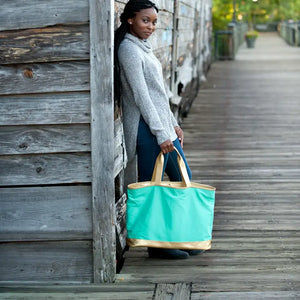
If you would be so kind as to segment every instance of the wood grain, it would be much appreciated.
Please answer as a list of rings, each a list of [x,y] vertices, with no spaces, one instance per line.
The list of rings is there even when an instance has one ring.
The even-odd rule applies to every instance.
[[[75,153],[73,154],[52,154],[22,155],[0,156],[0,186],[12,186],[33,185],[37,185],[71,183],[88,183],[92,181],[90,153]]]
[[[89,241],[79,241],[59,242],[55,242],[25,243],[20,242],[14,243],[0,243],[0,280],[3,282],[19,282],[23,281],[32,282],[45,282],[49,281],[59,283],[83,282],[87,283],[92,281],[92,243]]]
[[[14,95],[0,96],[0,125],[27,125],[50,124],[61,124],[84,123],[90,123],[90,97],[89,92],[71,92],[69,93],[32,94],[28,95]]]
[[[77,60],[85,60],[89,59],[89,29],[88,25],[72,26],[56,26],[43,28],[22,30],[23,31],[8,31],[0,32],[0,64],[8,64],[40,62],[62,61]]]
[[[91,189],[90,185],[74,186],[23,187],[0,188],[0,241],[27,241],[50,240],[92,239],[91,200]]]
[[[4,0],[0,12],[0,31],[8,30],[44,27],[59,24],[66,24],[87,23],[89,19],[88,8],[88,1],[84,0],[77,0],[75,4],[74,1],[70,0],[61,1],[57,0],[46,1],[34,0],[21,1],[17,0]]]
[[[93,176],[92,181],[93,232],[93,280],[95,283],[106,282],[113,282],[115,278],[116,266],[116,259],[115,214],[114,169],[114,141],[112,138],[114,135],[114,117],[113,82],[113,9],[111,0],[90,0],[90,37],[91,41],[90,46],[91,59],[90,64],[91,98],[91,124],[92,172]]]
[[[0,91],[0,95],[17,94],[21,94],[55,92],[80,91],[85,91],[89,90],[89,61],[82,61],[80,62],[61,62],[38,64],[7,65],[0,66],[0,79],[1,83]]]
[[[27,126],[7,126],[2,128],[0,132],[0,155],[23,154],[43,153],[74,152],[86,152],[90,151],[90,127],[87,123],[82,125],[61,125]]]

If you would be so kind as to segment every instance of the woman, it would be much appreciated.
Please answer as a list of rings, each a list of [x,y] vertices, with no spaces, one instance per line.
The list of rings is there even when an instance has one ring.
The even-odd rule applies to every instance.
[[[126,148],[129,162],[137,153],[138,165],[138,181],[147,181],[151,180],[156,158],[161,150],[165,155],[165,170],[171,181],[181,181],[181,177],[177,162],[177,153],[173,151],[175,147],[179,150],[186,164],[189,176],[191,177],[191,172],[188,166],[182,150],[183,144],[183,132],[179,126],[170,109],[168,96],[165,90],[161,64],[153,53],[148,39],[156,29],[158,9],[153,2],[146,0],[130,0],[126,5],[121,17],[121,26],[116,30],[115,41],[116,95],[121,97],[123,112],[124,131]],[[176,259],[187,258],[191,255],[199,253],[200,251],[165,249],[148,248],[149,256]]]

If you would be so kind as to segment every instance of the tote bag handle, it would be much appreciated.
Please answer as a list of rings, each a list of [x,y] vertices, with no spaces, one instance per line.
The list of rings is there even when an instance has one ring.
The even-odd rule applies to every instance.
[[[164,163],[164,156],[162,152],[160,152],[157,158],[152,176],[151,182],[153,182],[158,185],[161,183],[162,176]],[[177,153],[177,160],[182,179],[182,182],[184,187],[188,187],[191,185],[184,161],[178,150],[177,150],[175,146],[175,150]]]

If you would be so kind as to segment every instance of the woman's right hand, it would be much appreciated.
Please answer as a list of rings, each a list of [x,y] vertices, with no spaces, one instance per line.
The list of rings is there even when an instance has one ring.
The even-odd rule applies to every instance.
[[[161,150],[164,154],[174,151],[174,146],[171,140],[170,139],[161,144],[160,145]]]

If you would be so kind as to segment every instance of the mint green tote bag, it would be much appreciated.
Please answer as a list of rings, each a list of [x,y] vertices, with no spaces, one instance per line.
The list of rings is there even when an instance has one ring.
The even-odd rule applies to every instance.
[[[129,185],[127,192],[128,196],[127,205],[126,223],[127,229],[127,245],[133,247],[150,247],[176,249],[200,249],[207,250],[211,248],[215,197],[215,188],[207,185],[191,182],[188,176],[184,161],[176,148],[178,156],[178,162],[182,178],[182,182],[161,181],[164,162],[164,156],[162,152],[158,155],[152,177],[151,181],[134,183]]]

